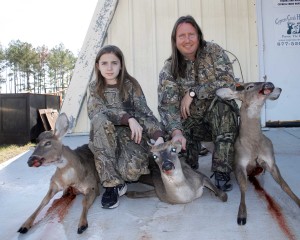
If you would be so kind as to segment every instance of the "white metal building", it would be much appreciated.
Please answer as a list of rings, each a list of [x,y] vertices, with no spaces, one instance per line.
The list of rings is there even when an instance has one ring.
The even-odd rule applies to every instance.
[[[115,44],[124,52],[127,69],[140,83],[146,96],[149,107],[153,110],[154,114],[158,117],[157,106],[157,94],[158,74],[164,62],[171,54],[171,32],[176,19],[183,15],[191,15],[196,19],[203,31],[205,40],[216,42],[229,52],[228,54],[234,63],[234,69],[236,77],[245,82],[254,81],[271,81],[277,86],[284,88],[281,96],[277,101],[267,102],[262,124],[282,126],[291,124],[296,125],[300,123],[300,111],[297,105],[297,92],[300,88],[299,78],[300,34],[300,0],[147,0],[99,0],[90,25],[64,102],[61,111],[66,112],[73,122],[72,133],[85,133],[89,131],[89,121],[86,108],[86,102],[88,95],[87,89],[89,81],[93,78],[94,61],[97,53],[103,44]]]

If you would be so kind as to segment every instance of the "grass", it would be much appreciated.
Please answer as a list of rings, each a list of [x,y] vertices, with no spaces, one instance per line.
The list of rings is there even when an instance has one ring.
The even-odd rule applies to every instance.
[[[31,148],[31,147],[35,145],[31,143],[27,143],[29,144],[21,145],[0,145],[0,164],[20,154],[25,152]]]

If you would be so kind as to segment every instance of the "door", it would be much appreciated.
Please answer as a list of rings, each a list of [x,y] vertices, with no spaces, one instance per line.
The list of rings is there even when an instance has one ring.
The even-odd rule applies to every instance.
[[[282,88],[282,92],[280,98],[275,101],[266,101],[265,117],[265,126],[300,126],[300,108],[299,103],[300,81],[300,0],[258,0],[257,10],[259,35],[260,63],[260,78],[268,81],[273,82],[275,86]]]

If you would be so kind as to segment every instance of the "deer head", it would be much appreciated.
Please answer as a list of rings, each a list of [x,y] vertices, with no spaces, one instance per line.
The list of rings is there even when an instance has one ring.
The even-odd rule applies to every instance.
[[[178,142],[174,143],[170,141],[168,141],[158,145],[152,145],[151,150],[150,150],[156,163],[157,163],[162,172],[166,174],[171,174],[174,169],[180,164],[178,157],[178,154],[181,150],[181,144]]]
[[[63,145],[61,141],[64,136],[68,131],[69,123],[68,119],[65,113],[61,113],[58,117],[55,126],[54,132],[50,131],[46,131],[41,133],[37,139],[38,143],[33,153],[27,162],[30,167],[35,166],[33,167],[45,166],[54,164],[61,167],[65,165],[65,162],[62,156]]]

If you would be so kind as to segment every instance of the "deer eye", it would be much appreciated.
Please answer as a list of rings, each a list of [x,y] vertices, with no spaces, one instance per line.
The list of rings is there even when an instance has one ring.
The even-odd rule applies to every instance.
[[[51,145],[51,141],[47,141],[45,144],[45,146],[50,146]]]
[[[251,85],[247,87],[246,90],[249,90],[253,88],[255,86]]]
[[[172,147],[174,148],[171,148],[171,152],[176,152],[176,148]]]
[[[157,155],[153,154],[153,159],[157,159],[159,157]]]

